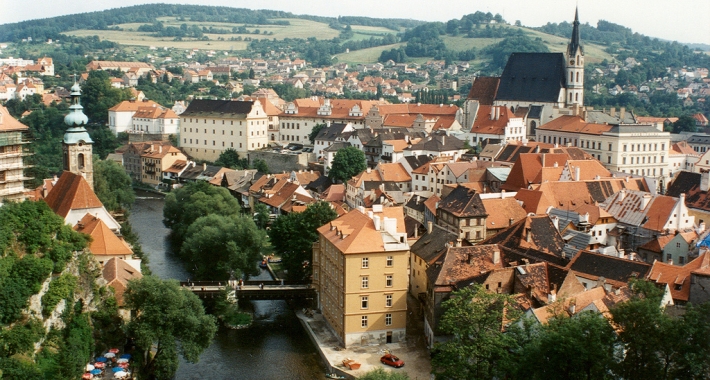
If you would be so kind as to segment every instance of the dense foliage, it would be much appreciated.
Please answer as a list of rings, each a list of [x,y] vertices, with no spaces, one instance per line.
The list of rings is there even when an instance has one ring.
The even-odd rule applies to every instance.
[[[354,147],[349,147],[338,150],[333,159],[332,166],[329,170],[328,176],[334,181],[338,181],[343,182],[347,181],[354,176],[364,171],[367,167],[365,155],[362,151]]]
[[[309,205],[303,213],[292,213],[279,216],[273,223],[269,232],[270,241],[276,253],[281,255],[284,267],[287,271],[289,280],[301,280],[308,279],[311,273],[312,251],[312,245],[318,238],[317,228],[329,222],[337,217],[336,213],[327,202],[322,201]]]
[[[579,312],[570,318],[564,311],[565,300],[560,300],[556,309],[553,304],[553,316],[543,325],[526,318],[515,321],[515,311],[503,313],[504,308],[516,306],[509,296],[488,293],[477,285],[453,293],[451,299],[443,303],[444,313],[440,325],[443,332],[451,335],[451,339],[435,346],[432,364],[438,379],[487,379],[494,378],[563,379],[707,379],[710,373],[710,304],[688,305],[680,317],[673,317],[665,313],[661,306],[662,290],[645,281],[634,281],[631,286],[634,293],[630,300],[618,304],[611,309],[608,320],[601,314],[588,311]]]
[[[172,230],[172,237],[179,247],[186,238],[187,231],[191,224],[201,217],[213,214],[225,216],[238,215],[241,209],[237,201],[226,188],[212,186],[208,182],[202,181],[188,184],[170,193],[166,196],[163,213],[165,226]]]
[[[238,278],[243,274],[250,275],[257,275],[259,271],[255,264],[262,257],[261,249],[266,243],[266,233],[257,227],[253,219],[247,216],[238,214],[228,215],[211,214],[197,219],[188,227],[180,252],[181,258],[187,262],[193,276],[197,280],[228,280],[233,271]]]
[[[129,209],[135,200],[135,194],[131,185],[132,183],[131,179],[122,166],[114,161],[108,160],[97,160],[93,163],[94,175],[94,191],[107,210],[114,211]]]
[[[65,273],[50,282],[48,290],[42,297],[42,310],[43,316],[48,317],[54,310],[56,306],[61,300],[70,298],[77,284],[77,281],[75,276],[69,273]]]
[[[142,378],[162,380],[172,379],[177,369],[179,355],[189,362],[197,362],[201,353],[210,345],[217,330],[215,318],[206,314],[199,298],[187,289],[181,288],[176,281],[167,281],[151,276],[146,276],[139,280],[131,281],[124,295],[127,306],[135,312],[135,316],[126,326],[127,334],[135,339],[136,349],[136,369]]]

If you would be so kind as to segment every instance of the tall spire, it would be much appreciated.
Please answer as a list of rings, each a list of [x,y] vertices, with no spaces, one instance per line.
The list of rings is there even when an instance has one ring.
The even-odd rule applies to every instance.
[[[576,8],[575,13],[575,18],[573,24],[573,29],[572,33],[571,40],[568,46],[568,55],[571,56],[575,55],[577,48],[582,49],[580,44],[579,29],[578,8]]]

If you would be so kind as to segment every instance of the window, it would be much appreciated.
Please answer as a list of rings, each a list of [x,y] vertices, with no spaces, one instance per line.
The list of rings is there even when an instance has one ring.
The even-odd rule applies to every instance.
[[[361,288],[366,289],[369,287],[369,277],[365,276],[364,275],[361,279]]]
[[[393,275],[386,275],[386,287],[392,287],[393,285]]]
[[[361,268],[365,268],[363,269],[369,268],[369,259],[367,258],[362,258],[361,261]]]
[[[672,254],[667,254],[666,257],[666,261],[669,262],[672,260]]]
[[[683,256],[679,256],[678,261],[679,264],[681,265],[685,264],[685,257]]]
[[[393,256],[387,256],[386,261],[386,266],[388,267],[392,267],[393,265]]]
[[[393,297],[391,294],[387,294],[386,296],[385,294],[386,300],[386,307],[392,307],[392,303]]]
[[[385,325],[388,326],[392,325],[392,314],[389,313],[385,315]]]
[[[361,309],[368,309],[369,296],[361,296]]]
[[[361,319],[361,327],[366,328],[368,325],[368,317],[366,316],[362,316]]]

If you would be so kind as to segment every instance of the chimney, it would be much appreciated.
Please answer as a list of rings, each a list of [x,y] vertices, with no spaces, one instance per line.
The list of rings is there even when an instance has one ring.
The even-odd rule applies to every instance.
[[[506,194],[506,191],[502,189],[500,195],[501,193],[501,199],[504,199]]]
[[[500,250],[496,248],[493,253],[493,263],[495,264],[499,264],[500,262]]]
[[[622,122],[622,124],[625,116],[626,109],[624,108],[626,107],[620,107],[620,116],[619,114],[620,122]]]
[[[433,227],[433,223],[432,221],[428,221],[427,224],[427,233],[430,234],[432,233]]]
[[[495,120],[499,120],[500,116],[500,107],[494,107],[495,109]]]
[[[542,153],[541,155],[541,159],[542,167],[545,167],[545,153]]]
[[[395,218],[383,217],[383,226],[385,231],[390,234],[394,236],[397,234],[397,219]]]
[[[575,167],[575,181],[580,181],[581,174],[581,170],[579,166]]]
[[[552,215],[554,216],[550,217],[551,220],[555,228],[555,229],[559,231],[559,217],[555,216],[557,215]]]
[[[365,208],[362,206],[357,206],[358,211],[359,211],[364,214],[365,214]]]
[[[441,141],[442,145],[445,145],[445,135],[443,136],[442,137]]]
[[[642,198],[642,203],[641,210],[645,210],[649,203],[651,199],[651,195],[649,194],[644,194]]]
[[[705,230],[706,228],[705,224],[703,220],[699,220],[699,225],[698,223],[697,231],[698,235],[702,234]]]
[[[616,117],[616,111],[615,107],[611,107],[610,110],[610,116],[612,117]]]
[[[625,198],[626,194],[626,190],[625,189],[621,189],[619,192],[619,202],[622,202]]]
[[[206,163],[207,162],[203,163],[203,171],[206,171],[207,167]]]
[[[531,228],[527,227],[525,231],[526,231],[526,240],[527,242],[531,242]]]
[[[159,153],[162,153],[162,145],[159,145]]]
[[[708,171],[704,171],[700,173],[702,174],[701,175],[700,190],[703,191],[707,192],[709,190],[710,186],[710,172]]]
[[[462,240],[461,238],[457,238],[455,245],[455,247],[461,247],[462,245]]]
[[[366,171],[368,174],[371,173],[371,168],[368,167]]]
[[[572,315],[574,315],[576,311],[576,305],[573,303],[572,302],[569,306],[569,313]]]
[[[509,226],[511,226],[514,222],[514,218],[510,217],[512,218],[509,218]]]
[[[381,226],[380,223],[380,216],[377,216],[377,215],[373,217],[374,224],[375,228],[375,230],[379,231]]]

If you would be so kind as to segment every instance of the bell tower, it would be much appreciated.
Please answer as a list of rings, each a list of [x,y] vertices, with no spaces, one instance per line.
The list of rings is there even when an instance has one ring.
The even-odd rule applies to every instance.
[[[574,19],[572,36],[565,55],[566,61],[566,106],[571,107],[576,105],[580,106],[584,106],[584,54],[582,46],[580,43],[579,30],[578,10],[576,10]]]
[[[74,84],[71,88],[71,101],[70,112],[65,117],[64,122],[69,127],[64,134],[62,145],[63,153],[63,170],[82,175],[93,190],[93,176],[92,147],[93,141],[84,126],[88,123],[88,118],[83,112],[83,108],[80,103],[81,89],[76,80]]]

